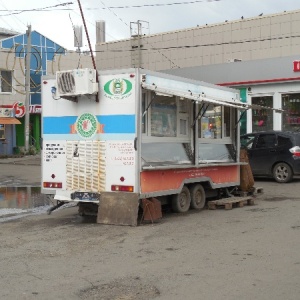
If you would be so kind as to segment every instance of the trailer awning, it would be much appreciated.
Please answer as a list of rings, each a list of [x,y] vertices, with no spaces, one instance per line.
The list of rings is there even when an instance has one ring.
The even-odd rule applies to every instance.
[[[177,96],[181,98],[189,99],[199,103],[204,102],[213,104],[218,105],[232,107],[243,110],[254,109],[266,109],[273,110],[276,112],[281,113],[285,110],[275,108],[258,105],[253,105],[246,103],[241,102],[237,100],[231,99],[233,100],[226,100],[209,98],[204,94],[193,94],[192,92],[188,91],[184,92],[179,90],[172,89],[172,90],[165,88],[160,87],[154,84],[151,85],[146,83],[142,83],[142,88],[152,91],[160,95],[171,96]]]
[[[0,117],[0,124],[8,125],[21,124],[21,123],[18,119],[11,117]]]

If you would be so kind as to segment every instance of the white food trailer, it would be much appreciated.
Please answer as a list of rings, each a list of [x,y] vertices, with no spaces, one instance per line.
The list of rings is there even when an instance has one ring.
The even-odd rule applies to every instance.
[[[239,124],[240,110],[247,110],[250,106],[240,101],[239,91],[205,83],[141,69],[129,69],[98,72],[92,69],[78,69],[69,71],[59,71],[55,77],[44,76],[42,80],[42,136],[43,140],[42,171],[42,186],[44,194],[53,194],[59,205],[69,202],[77,202],[80,214],[97,213],[97,223],[129,225],[137,225],[138,212],[143,200],[163,204],[169,204],[175,212],[186,212],[189,208],[200,209],[204,207],[206,199],[213,196],[226,196],[240,185],[240,165]]]

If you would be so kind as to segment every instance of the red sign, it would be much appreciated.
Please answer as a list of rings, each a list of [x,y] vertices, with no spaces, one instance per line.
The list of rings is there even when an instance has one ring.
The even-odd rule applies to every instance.
[[[15,102],[13,105],[14,110],[15,108],[15,116],[18,118],[20,118],[24,116],[25,114],[25,105],[21,102]]]
[[[26,109],[24,103],[22,102],[16,102],[12,105],[0,105],[0,114],[2,113],[2,109],[9,109],[13,110],[15,117],[20,118],[24,116],[25,114]],[[42,110],[42,106],[40,105],[30,105],[29,108],[29,113],[32,114],[41,114]]]
[[[294,68],[293,69],[294,72],[300,72],[300,61],[294,61],[293,64]]]
[[[42,108],[42,106],[40,105],[30,105],[30,113],[33,114],[41,114]]]

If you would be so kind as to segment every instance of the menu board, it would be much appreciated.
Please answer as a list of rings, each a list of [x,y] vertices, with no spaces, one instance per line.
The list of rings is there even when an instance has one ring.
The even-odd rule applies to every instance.
[[[108,141],[107,143],[106,160],[107,164],[112,165],[126,166],[135,165],[135,157],[134,142],[128,141]]]

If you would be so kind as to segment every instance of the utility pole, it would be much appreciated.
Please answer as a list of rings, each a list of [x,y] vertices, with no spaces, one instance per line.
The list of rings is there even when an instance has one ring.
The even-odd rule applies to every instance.
[[[132,40],[132,47],[133,49],[137,49],[137,54],[136,56],[136,51],[133,51],[132,56],[132,65],[135,67],[141,68],[142,66],[142,54],[141,49],[143,45],[141,44],[142,40],[142,23],[147,23],[149,29],[149,23],[145,21],[139,20],[136,22],[130,22],[130,28]],[[134,24],[137,27],[135,28],[134,29]],[[136,44],[137,41],[137,46]]]
[[[30,68],[31,48],[31,25],[28,25],[28,29],[26,30],[27,42],[26,52],[25,61],[26,68],[25,77],[25,91],[26,95],[25,100],[25,152],[27,153],[29,150],[29,145],[30,125],[30,110],[29,112],[30,106]]]
[[[137,21],[138,33],[138,68],[141,68],[141,43],[142,25],[140,20]]]

